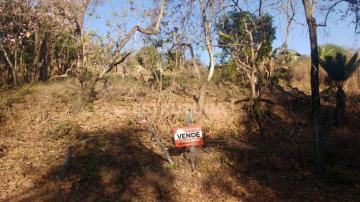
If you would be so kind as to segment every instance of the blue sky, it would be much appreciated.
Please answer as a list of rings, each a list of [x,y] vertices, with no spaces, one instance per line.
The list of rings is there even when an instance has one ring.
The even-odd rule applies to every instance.
[[[341,19],[341,15],[336,12],[330,13],[326,27],[318,27],[318,41],[319,45],[327,43],[334,43],[349,48],[360,48],[360,44],[358,40],[360,35],[356,35],[354,31],[355,29],[354,25],[351,22],[351,16],[346,19]],[[303,8],[299,8],[298,14],[296,16],[297,23],[293,23],[291,32],[289,38],[289,48],[297,51],[303,54],[310,54],[310,44],[309,40],[308,31],[306,24]],[[274,47],[280,46],[283,40],[283,33],[281,33],[284,28],[284,18],[279,16],[280,17],[274,17],[275,23],[277,27],[277,36],[274,42]],[[324,15],[318,15],[316,19],[318,23],[324,22]],[[339,5],[338,9],[344,9],[346,5],[342,4],[343,5]]]
[[[108,31],[112,34],[115,39],[121,37],[121,35],[125,33],[125,29],[128,29],[140,20],[138,16],[144,14],[138,11],[133,13],[129,12],[125,13],[124,11],[129,10],[130,7],[129,0],[107,0],[104,4],[97,6],[95,11],[95,15],[86,17],[85,21],[85,25],[88,30],[96,30],[100,35],[104,34]],[[354,26],[350,23],[350,19],[340,20],[340,15],[335,12],[330,15],[328,22],[328,26],[324,28],[319,26],[318,31],[318,40],[320,45],[326,43],[333,43],[350,48],[360,48],[360,44],[358,40],[359,36],[354,33]],[[310,46],[307,27],[305,21],[304,13],[301,4],[297,4],[297,8],[296,23],[293,23],[289,39],[289,48],[299,52],[302,54],[310,54]],[[281,46],[283,42],[284,35],[283,31],[286,25],[286,22],[284,16],[274,14],[274,24],[277,28],[276,33],[276,38],[273,44],[274,48]],[[138,33],[129,43],[128,48],[135,49],[140,49],[143,43],[138,41],[142,38]],[[134,1],[135,3],[134,7],[146,9],[147,8],[151,8],[151,4],[149,0],[143,1]],[[208,57],[206,51],[199,49],[198,54],[204,62],[208,62]],[[113,25],[119,24],[120,30],[112,30],[106,25],[106,21]],[[319,23],[323,20],[323,15],[318,15],[317,19]],[[118,16],[113,17],[112,13],[118,14]],[[340,5],[340,9],[344,8],[345,5]],[[96,15],[101,18],[95,18]]]

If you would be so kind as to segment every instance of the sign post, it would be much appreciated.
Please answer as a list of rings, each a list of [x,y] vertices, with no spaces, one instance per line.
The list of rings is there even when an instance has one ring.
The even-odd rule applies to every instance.
[[[180,128],[178,128],[174,130],[174,134],[175,146],[179,148],[183,147],[187,147],[187,151],[189,151],[189,154],[191,165],[192,170],[194,171],[196,167],[196,156],[197,158],[196,150],[196,146],[203,145],[203,140],[201,127],[192,125],[192,114],[190,109],[188,110],[187,110],[185,115],[186,127]]]
[[[192,171],[194,171],[196,167],[196,149],[195,145],[191,145],[188,147],[190,151],[190,158]],[[186,126],[189,127],[191,126],[193,121],[192,120],[192,114],[190,108],[187,112],[186,110]],[[202,136],[201,139],[202,141]]]

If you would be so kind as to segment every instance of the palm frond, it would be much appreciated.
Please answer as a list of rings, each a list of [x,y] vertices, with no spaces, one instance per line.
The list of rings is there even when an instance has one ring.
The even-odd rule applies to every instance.
[[[335,54],[337,55],[328,55],[323,58],[320,58],[320,64],[322,68],[326,71],[328,75],[332,80],[337,82],[346,81],[352,74],[360,65],[360,61],[358,53],[355,54],[348,60],[346,55],[339,53]]]
[[[325,59],[326,56],[335,56],[336,54],[336,50],[331,48],[323,47],[324,48],[320,48],[320,58]]]
[[[355,53],[348,62],[345,68],[345,77],[348,78],[357,70],[358,67],[359,69],[360,63],[360,59],[358,57],[358,53]]]
[[[343,81],[347,79],[345,76],[346,64],[346,59],[347,61],[346,55],[340,54],[342,53],[337,53],[335,57],[335,66],[334,66],[336,73],[336,81]]]
[[[336,79],[336,75],[335,68],[334,69],[335,65],[336,67],[334,57],[330,56],[326,56],[325,58],[320,59],[320,62],[321,66],[327,73],[332,80],[335,80]]]
[[[359,58],[358,59],[359,54],[357,53],[355,53],[350,59],[348,62],[347,66],[352,66],[357,62]]]

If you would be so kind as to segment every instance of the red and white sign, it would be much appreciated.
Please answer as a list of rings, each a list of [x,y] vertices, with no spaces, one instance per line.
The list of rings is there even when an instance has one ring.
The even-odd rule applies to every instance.
[[[200,126],[189,126],[191,127],[178,128],[174,129],[174,134],[175,146],[179,148],[188,146],[197,145],[203,145],[203,140],[202,131]]]

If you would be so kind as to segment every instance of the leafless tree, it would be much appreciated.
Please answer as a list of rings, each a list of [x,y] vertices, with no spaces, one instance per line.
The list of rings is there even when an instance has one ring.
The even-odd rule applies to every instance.
[[[202,23],[204,34],[206,48],[209,56],[209,65],[208,69],[209,69],[208,75],[206,80],[204,80],[200,79],[201,85],[198,98],[198,106],[199,110],[205,113],[204,108],[206,93],[207,86],[211,79],[213,75],[215,67],[215,60],[213,48],[211,32],[212,32],[212,20],[214,16],[215,9],[214,0],[207,0],[206,2],[203,0],[199,0],[202,18]]]
[[[161,21],[164,15],[164,11],[167,4],[169,0],[162,0],[159,6],[157,16],[149,16],[156,20],[148,27],[144,28],[139,24],[137,24],[130,29],[118,42],[115,42],[115,48],[112,54],[111,58],[104,69],[90,80],[88,81],[85,79],[87,71],[88,71],[84,63],[84,44],[83,25],[84,18],[86,11],[90,4],[92,0],[83,0],[81,6],[80,12],[75,19],[75,23],[77,28],[78,56],[78,61],[76,67],[74,71],[76,76],[79,80],[83,90],[83,95],[86,100],[94,92],[96,83],[104,78],[104,76],[112,70],[118,65],[124,62],[126,59],[132,52],[123,53],[124,48],[130,40],[135,34],[137,32],[147,35],[156,35],[160,33],[159,31],[160,29]]]

